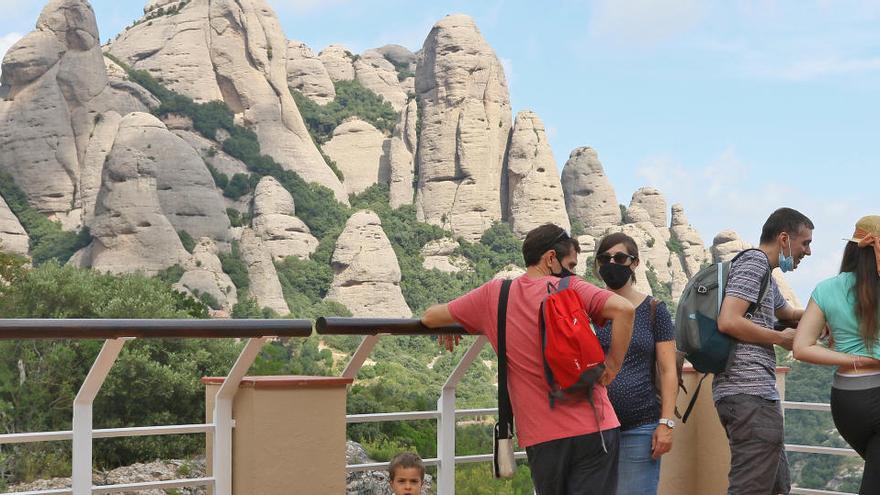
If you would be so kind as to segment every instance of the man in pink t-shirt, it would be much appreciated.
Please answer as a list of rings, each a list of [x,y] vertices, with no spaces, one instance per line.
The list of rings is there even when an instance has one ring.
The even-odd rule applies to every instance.
[[[592,321],[599,326],[612,319],[612,343],[605,361],[606,368],[594,391],[595,413],[587,401],[550,403],[542,356],[538,322],[540,303],[547,295],[548,284],[555,284],[576,265],[580,246],[564,229],[552,224],[545,224],[528,232],[522,247],[527,272],[513,281],[510,289],[507,318],[508,385],[519,445],[525,447],[537,495],[614,494],[617,486],[618,436],[619,424],[604,387],[613,380],[621,366],[631,337],[634,309],[626,299],[573,277],[570,284],[578,293]],[[497,353],[497,312],[502,281],[495,279],[448,303],[432,306],[423,315],[422,324],[433,328],[459,323],[470,333],[486,335]]]

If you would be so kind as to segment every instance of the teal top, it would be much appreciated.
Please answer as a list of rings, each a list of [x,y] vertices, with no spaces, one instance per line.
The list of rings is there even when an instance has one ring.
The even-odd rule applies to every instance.
[[[823,312],[832,332],[835,350],[841,352],[853,355],[860,355],[880,359],[880,336],[873,346],[873,353],[869,352],[859,331],[859,323],[856,313],[855,274],[851,272],[843,272],[818,284],[814,290],[811,297]]]

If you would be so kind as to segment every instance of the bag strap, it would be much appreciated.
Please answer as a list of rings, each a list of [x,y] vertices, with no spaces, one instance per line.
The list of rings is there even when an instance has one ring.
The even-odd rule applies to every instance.
[[[686,423],[692,412],[697,400],[702,385],[704,381],[708,375],[708,373],[704,373],[698,384],[682,418],[682,422]]]
[[[499,298],[497,321],[498,367],[498,404],[499,418],[498,422],[502,429],[501,433],[506,435],[511,438],[514,434],[513,423],[513,413],[508,390],[507,380],[506,330],[507,308],[510,288],[512,281],[508,279],[503,281]]]

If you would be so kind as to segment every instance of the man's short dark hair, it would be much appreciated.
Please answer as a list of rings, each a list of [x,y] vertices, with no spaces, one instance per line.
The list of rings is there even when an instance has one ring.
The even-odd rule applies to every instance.
[[[774,242],[778,235],[785,232],[792,236],[797,235],[803,226],[811,230],[815,228],[811,220],[806,216],[798,211],[791,208],[783,207],[773,212],[766,221],[763,226],[760,241],[761,244],[766,244]]]
[[[549,250],[554,250],[557,258],[561,261],[566,256],[574,252],[580,253],[580,246],[578,241],[570,236],[570,234],[563,228],[551,223],[547,223],[536,228],[527,233],[526,237],[523,243],[522,250],[524,261],[527,266],[533,266],[538,264],[542,256]]]

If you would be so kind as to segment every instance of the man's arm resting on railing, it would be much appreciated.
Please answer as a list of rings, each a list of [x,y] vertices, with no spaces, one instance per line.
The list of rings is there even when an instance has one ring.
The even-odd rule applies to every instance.
[[[748,343],[770,345],[779,345],[790,350],[796,331],[791,328],[780,331],[770,330],[754,323],[744,316],[751,303],[746,300],[733,296],[726,296],[723,300],[717,323],[719,331],[737,340]]]
[[[437,304],[429,307],[421,317],[421,322],[425,327],[432,328],[437,328],[454,325],[458,323],[452,316],[449,310],[448,304]]]

